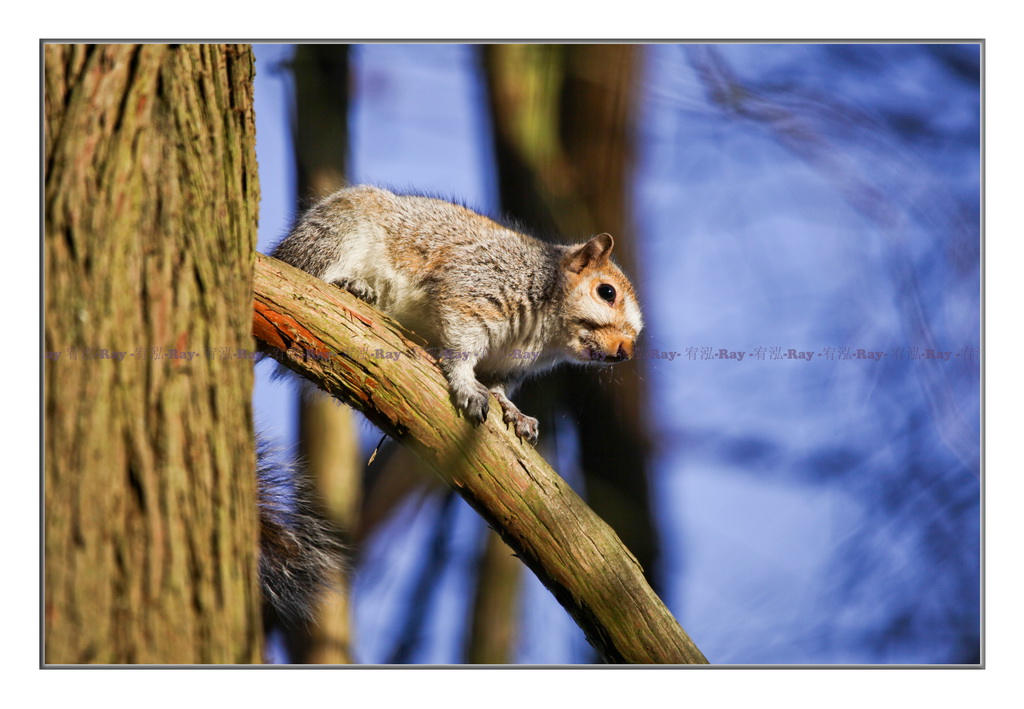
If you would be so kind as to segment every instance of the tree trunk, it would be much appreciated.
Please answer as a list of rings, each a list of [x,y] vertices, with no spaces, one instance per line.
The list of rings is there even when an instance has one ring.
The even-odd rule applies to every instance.
[[[497,533],[488,530],[478,566],[475,594],[466,654],[468,664],[508,664],[514,661],[519,612],[519,598],[522,587],[522,565]]]
[[[614,258],[636,282],[640,277],[634,252],[635,236],[630,217],[629,194],[635,149],[633,124],[639,103],[640,48],[632,45],[579,45],[486,45],[482,60],[488,83],[503,211],[532,228],[577,239],[608,231],[615,237]],[[561,408],[569,411],[577,429],[581,464],[588,502],[617,532],[642,565],[649,580],[655,583],[658,546],[650,506],[648,485],[650,444],[647,433],[643,359],[616,367],[612,376],[599,378],[591,371],[570,367],[526,386],[520,398],[540,398],[530,410]]]
[[[344,187],[348,146],[348,45],[299,45],[293,58],[292,67],[296,87],[294,141],[300,209],[304,202],[314,202]],[[347,542],[358,524],[362,482],[362,467],[353,411],[326,397],[309,397],[299,395],[299,430],[301,459],[317,490],[324,514],[345,536]],[[349,573],[340,573],[332,586],[323,592],[315,623],[285,626],[291,662],[307,664],[348,664],[352,662],[352,630]]]
[[[259,201],[252,103],[253,58],[249,47],[234,45],[46,45],[45,50],[45,346],[48,353],[44,374],[45,612],[45,662],[50,663],[249,663],[261,660],[260,600],[256,576],[257,518],[251,407],[251,278]]]

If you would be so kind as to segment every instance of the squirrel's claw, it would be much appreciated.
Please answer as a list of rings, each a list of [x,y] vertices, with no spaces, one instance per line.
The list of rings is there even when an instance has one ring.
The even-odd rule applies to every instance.
[[[486,420],[489,412],[489,393],[487,389],[477,382],[474,387],[466,391],[452,391],[453,404],[471,421],[475,424],[479,424]]]

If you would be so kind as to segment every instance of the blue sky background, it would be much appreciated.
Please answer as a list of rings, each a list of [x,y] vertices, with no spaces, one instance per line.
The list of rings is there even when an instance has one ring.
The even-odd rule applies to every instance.
[[[725,45],[647,46],[633,195],[640,270],[635,276],[645,308],[647,347],[681,354],[647,363],[657,450],[652,483],[663,547],[664,600],[711,662],[721,663],[939,663],[976,661],[980,628],[979,518],[979,48],[975,45]],[[355,48],[350,180],[448,194],[491,213],[497,210],[488,125],[473,48],[461,45],[368,45]],[[404,509],[364,551],[365,566],[355,586],[357,659],[384,663],[391,653],[412,570],[437,518],[439,502]],[[268,252],[294,219],[295,191],[288,122],[291,81],[278,67],[292,53],[288,45],[257,45],[256,103],[261,186],[260,251]],[[448,566],[414,660],[450,664],[461,660],[469,575],[482,541],[483,524],[461,501],[449,511]],[[581,633],[528,573],[518,661],[569,664],[589,658]],[[256,396],[257,420],[286,441],[293,437],[293,398],[287,384],[266,382],[262,364]],[[844,357],[844,348],[885,353],[880,361]],[[722,350],[748,353],[741,362],[713,357]],[[814,352],[811,362],[786,358],[789,349]],[[948,362],[922,358],[928,349],[950,353]]]

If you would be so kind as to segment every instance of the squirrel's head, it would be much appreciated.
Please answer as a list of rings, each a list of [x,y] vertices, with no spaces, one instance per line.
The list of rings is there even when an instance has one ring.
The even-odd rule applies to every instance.
[[[611,236],[606,233],[594,237],[581,246],[571,248],[563,257],[562,264],[566,287],[563,313],[566,327],[567,347],[571,360],[587,363],[610,364],[633,358],[636,340],[643,326],[642,318],[636,294],[631,283],[610,258],[614,242]]]

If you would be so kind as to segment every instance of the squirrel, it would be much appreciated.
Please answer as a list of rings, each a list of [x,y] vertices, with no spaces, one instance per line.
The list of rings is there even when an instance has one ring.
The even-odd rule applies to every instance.
[[[631,359],[644,322],[633,285],[611,259],[614,239],[605,232],[576,247],[552,244],[512,230],[461,205],[430,197],[397,194],[377,186],[354,186],[339,190],[308,209],[271,255],[349,292],[385,312],[424,338],[440,354],[439,363],[450,387],[452,403],[471,421],[479,424],[487,418],[491,393],[501,408],[504,424],[513,426],[516,436],[535,444],[538,438],[538,420],[524,414],[507,398],[526,376],[542,372],[562,362],[609,364]]]
[[[344,568],[343,549],[337,532],[322,514],[312,484],[304,470],[281,460],[262,437],[257,436],[257,491],[259,515],[260,543],[258,574],[266,611],[272,610],[278,618],[287,623],[312,621],[320,593],[332,586],[337,572]],[[265,617],[273,617],[265,611]]]
[[[506,425],[512,425],[517,436],[535,444],[538,438],[538,420],[522,413],[507,397],[526,376],[547,370],[560,363],[609,364],[631,359],[643,324],[635,288],[610,258],[614,242],[610,234],[601,234],[580,245],[568,246],[545,242],[501,225],[465,207],[436,198],[397,194],[371,185],[341,189],[310,208],[271,254],[374,305],[422,337],[440,353],[439,363],[448,382],[453,404],[470,420],[479,424],[487,418],[491,393],[496,397]],[[284,618],[310,618],[316,596],[339,563],[340,551],[328,524],[317,515],[307,484],[297,470],[280,468],[261,449],[259,458],[261,535],[260,575],[265,597]]]

